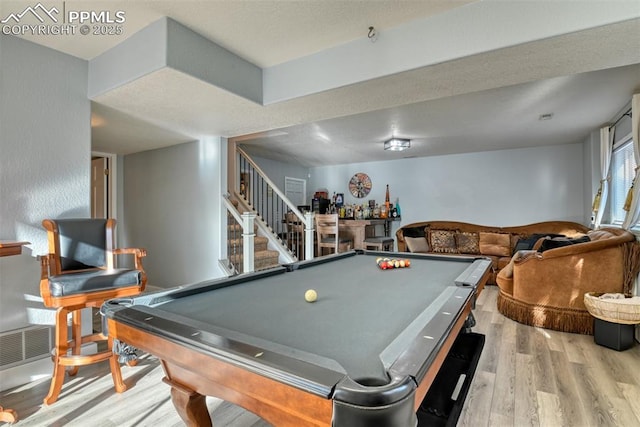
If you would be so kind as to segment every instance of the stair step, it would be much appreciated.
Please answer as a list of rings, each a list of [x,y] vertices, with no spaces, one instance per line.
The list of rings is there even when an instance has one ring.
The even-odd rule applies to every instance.
[[[254,252],[262,251],[267,250],[268,246],[268,238],[261,236],[254,236]],[[243,245],[243,238],[237,239],[229,239],[229,247],[235,247],[238,251],[242,251]]]
[[[279,255],[278,251],[268,250],[264,250],[255,252],[254,257],[254,268],[256,271],[274,267],[279,265]],[[239,254],[229,255],[229,260],[238,266],[239,272],[242,273],[243,271],[243,256],[240,252]]]

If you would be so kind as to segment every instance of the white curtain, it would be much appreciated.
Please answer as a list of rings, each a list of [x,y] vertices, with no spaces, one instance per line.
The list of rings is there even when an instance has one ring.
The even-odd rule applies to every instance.
[[[615,127],[604,127],[600,129],[600,153],[601,175],[600,186],[594,200],[592,209],[593,209],[595,219],[593,228],[596,229],[600,227],[606,204],[608,194],[609,172],[611,162],[613,143],[615,131]]]
[[[630,190],[628,209],[623,225],[623,229],[629,229],[640,220],[640,94],[634,94],[632,98],[632,135],[634,150],[634,156],[636,163],[635,175]]]

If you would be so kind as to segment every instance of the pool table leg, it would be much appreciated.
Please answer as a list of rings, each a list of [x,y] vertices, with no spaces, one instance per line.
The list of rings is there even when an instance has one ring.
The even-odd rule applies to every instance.
[[[213,425],[206,404],[206,397],[179,384],[166,377],[162,380],[171,386],[171,396],[174,407],[182,419],[188,427],[212,427]]]

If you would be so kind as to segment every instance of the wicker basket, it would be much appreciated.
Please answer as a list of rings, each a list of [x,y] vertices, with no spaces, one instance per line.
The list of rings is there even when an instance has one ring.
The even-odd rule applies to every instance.
[[[624,324],[636,324],[640,323],[640,296],[630,298],[618,299],[600,299],[601,293],[590,292],[584,295],[584,303],[589,313],[593,316],[599,319],[610,322]]]

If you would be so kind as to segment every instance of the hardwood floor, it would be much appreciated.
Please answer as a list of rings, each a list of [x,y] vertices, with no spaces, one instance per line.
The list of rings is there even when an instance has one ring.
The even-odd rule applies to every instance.
[[[510,320],[498,313],[496,307],[497,287],[490,286],[481,294],[474,312],[477,322],[476,331],[486,335],[485,346],[462,413],[457,426],[626,426],[640,426],[640,344],[621,353],[595,344],[592,336],[565,333],[526,326]]]
[[[492,426],[640,426],[640,344],[622,353],[596,345],[592,336],[569,334],[524,326],[503,317],[496,309],[497,288],[489,285],[481,295],[474,312],[478,325],[473,329],[486,335],[486,343],[458,425],[463,427]],[[14,426],[84,426],[100,427],[121,426],[183,426],[170,400],[168,386],[161,381],[163,373],[156,358],[146,355],[136,367],[123,367],[123,375],[129,388],[124,394],[115,394],[107,363],[82,368],[75,378],[67,377],[59,401],[49,407],[43,407],[42,400],[48,391],[49,379],[42,380],[0,393],[0,405],[17,410],[20,420]],[[264,427],[269,425],[256,416],[233,405],[214,398],[207,398],[207,404],[217,427]]]

